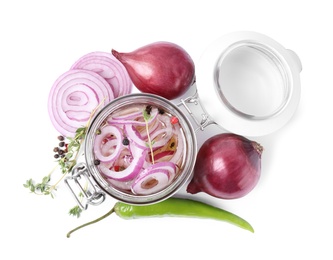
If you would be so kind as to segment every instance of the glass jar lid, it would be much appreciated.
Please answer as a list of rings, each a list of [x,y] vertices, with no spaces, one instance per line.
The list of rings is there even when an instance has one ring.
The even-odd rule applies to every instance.
[[[300,97],[300,83],[299,74],[301,70],[301,63],[295,53],[286,49],[272,39],[264,35],[253,32],[236,32],[224,36],[212,43],[204,53],[198,65],[196,76],[197,85],[199,96],[208,114],[221,126],[228,131],[247,136],[262,136],[273,132],[277,130],[290,120],[298,105]]]

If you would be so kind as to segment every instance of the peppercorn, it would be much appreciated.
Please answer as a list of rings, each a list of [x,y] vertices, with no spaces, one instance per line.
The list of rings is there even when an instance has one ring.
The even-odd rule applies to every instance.
[[[59,157],[59,154],[55,154],[54,157],[56,159],[60,158]]]
[[[59,147],[61,147],[65,146],[65,141],[64,143],[63,141],[59,143]]]
[[[150,115],[150,114],[152,110],[152,106],[151,105],[147,105],[145,109],[148,115]]]
[[[58,140],[61,141],[65,140],[64,139],[64,136],[60,136],[62,135],[58,136]]]
[[[158,108],[158,110],[159,114],[163,115],[165,112],[162,108]]]
[[[126,146],[129,145],[129,139],[126,137],[124,137],[123,141],[122,139],[122,144]]]
[[[100,164],[100,160],[96,159],[94,161],[94,165],[99,165]]]
[[[59,147],[56,147],[52,150],[56,153],[59,151]]]
[[[60,149],[59,149],[58,153],[59,155],[63,155],[64,153],[64,151]]]

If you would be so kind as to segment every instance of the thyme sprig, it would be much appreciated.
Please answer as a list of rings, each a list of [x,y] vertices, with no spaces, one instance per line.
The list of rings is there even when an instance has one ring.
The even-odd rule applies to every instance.
[[[151,155],[152,164],[154,164],[155,163],[154,158],[153,149],[152,147],[154,143],[154,141],[151,141],[149,130],[149,125],[148,123],[151,118],[150,111],[151,113],[151,106],[147,106],[143,111],[143,116],[145,121],[147,136],[148,140],[149,141],[145,144],[149,147]]]
[[[67,137],[68,144],[67,147],[67,152],[64,157],[59,159],[58,162],[62,173],[65,174],[71,171],[76,164],[78,155],[81,147],[81,145],[84,140],[86,135],[87,127],[82,127],[77,129],[74,138]]]
[[[82,144],[86,136],[87,130],[92,118],[95,113],[105,101],[105,97],[96,108],[91,112],[90,116],[86,125],[81,127],[76,130],[74,137],[65,137],[67,138],[61,136],[61,140],[64,141],[62,145],[66,143],[66,147],[65,150],[61,150],[61,156],[56,156],[57,160],[56,159],[57,164],[52,170],[49,174],[42,178],[42,182],[37,182],[30,178],[22,185],[33,193],[39,195],[49,195],[54,199],[54,191],[56,191],[59,184],[64,178],[67,174],[71,172],[74,166],[76,165],[78,156],[79,156]],[[50,184],[52,175],[58,167],[60,167],[61,176],[54,184]],[[82,211],[78,205],[70,209],[69,214],[75,216],[79,217]],[[81,195],[79,193],[79,198]]]
[[[55,168],[47,175],[43,177],[41,182],[36,182],[31,178],[25,182],[24,187],[29,189],[33,193],[39,195],[49,195],[54,199],[54,192],[59,184],[63,179],[66,175],[66,174],[70,172],[76,164],[79,153],[81,146],[86,134],[87,127],[82,127],[77,129],[74,138],[66,138],[66,141],[68,141],[67,150],[66,154],[62,157],[57,160],[57,164]],[[62,175],[54,184],[51,184],[51,177],[57,167],[61,167],[60,168]]]

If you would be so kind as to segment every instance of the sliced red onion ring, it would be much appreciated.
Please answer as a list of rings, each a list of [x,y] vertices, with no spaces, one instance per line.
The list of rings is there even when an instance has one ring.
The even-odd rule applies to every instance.
[[[142,169],[145,159],[146,154],[146,150],[141,149],[137,147],[134,145],[132,145],[131,148],[133,159],[130,164],[127,168],[121,171],[116,171],[110,170],[107,163],[102,163],[98,166],[101,172],[108,178],[109,178],[120,181],[128,181],[134,179],[139,173]]]
[[[157,129],[161,129],[163,127],[159,121],[157,120],[156,120],[159,117],[157,116],[156,119],[154,120],[148,124],[149,131],[149,135],[152,135]],[[148,136],[146,126],[141,126],[141,129],[137,128],[141,135],[142,139],[147,140],[148,138]]]
[[[172,150],[165,150],[167,151],[163,151],[156,154],[154,154],[154,160],[157,161],[162,159],[166,157],[166,156],[170,156],[174,154],[175,152]]]
[[[170,184],[176,174],[176,164],[173,163],[169,161],[164,161],[166,162],[159,162],[151,166],[151,169],[160,169],[167,170],[169,173],[169,182]]]
[[[170,122],[170,118],[166,116],[161,116],[160,119],[162,123],[163,123],[165,127],[157,130],[153,133],[150,135],[151,140],[154,140],[153,147],[154,148],[162,147],[163,146],[169,141],[172,136],[173,132],[172,129],[172,125]],[[160,136],[162,136],[161,138],[157,138]]]
[[[142,111],[136,111],[129,114],[127,114],[116,116],[111,116],[113,117],[109,120],[134,120],[136,118],[140,117],[142,115]]]
[[[114,152],[119,142],[120,141],[116,139],[112,139],[106,138],[106,140],[103,140],[102,143],[101,152],[102,154],[107,156]]]
[[[124,128],[124,132],[127,137],[128,138],[132,141],[133,141],[136,146],[142,149],[148,149],[147,142],[141,137],[139,132],[132,126],[134,125],[129,124],[125,124]]]
[[[96,73],[90,71],[80,70],[70,70],[61,75],[55,82],[50,90],[48,102],[48,110],[50,118],[55,128],[63,135],[67,137],[74,137],[77,128],[82,127],[87,123],[92,111],[103,101],[107,103],[114,98],[114,95],[105,79]]]
[[[134,194],[143,195],[151,194],[159,191],[165,188],[169,183],[169,173],[166,169],[153,169],[149,171],[145,171],[144,174],[140,174],[138,178],[134,181],[131,187],[131,189]]]
[[[176,164],[169,162],[160,162],[150,166],[144,170],[137,176],[132,185],[131,191],[135,194],[142,195],[151,194],[159,191],[163,189],[171,183],[175,176],[176,172]]]
[[[118,158],[118,156],[120,153],[122,145],[122,134],[121,130],[117,127],[109,125],[106,126],[100,129],[102,131],[101,132],[98,136],[97,134],[94,143],[94,151],[96,158],[100,160],[102,162],[109,162],[113,161]],[[111,135],[112,135],[114,136],[116,141],[116,146],[114,150],[111,154],[108,154],[102,151],[103,146],[112,141],[106,141],[108,142],[104,143],[106,138]]]
[[[138,118],[128,119],[129,118],[123,119],[122,119],[118,117],[115,117],[119,119],[112,118],[108,119],[108,123],[111,124],[122,124],[120,125],[126,124],[130,124],[134,125],[145,126],[146,124],[146,122],[143,117],[143,112],[142,112],[136,117]],[[158,110],[157,109],[153,109],[151,112],[151,117],[147,121],[148,125],[155,120],[158,114]],[[142,118],[142,120],[139,119]]]
[[[97,73],[101,76],[107,81],[114,93],[115,97],[118,97],[130,93],[133,85],[131,80],[123,64],[110,53],[104,52],[93,52],[85,55],[78,60],[72,65],[71,69],[82,69],[92,71]]]

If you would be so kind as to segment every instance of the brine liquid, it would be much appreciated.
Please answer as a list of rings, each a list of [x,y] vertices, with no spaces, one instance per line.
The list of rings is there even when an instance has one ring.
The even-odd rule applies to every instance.
[[[164,189],[168,186],[181,174],[184,163],[186,151],[186,143],[185,136],[178,118],[168,111],[157,106],[146,104],[136,104],[120,108],[111,113],[97,131],[94,142],[94,152],[95,164],[106,181],[113,187],[123,192],[138,195],[149,195],[160,191]]]

